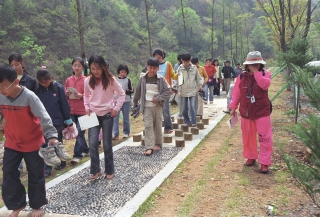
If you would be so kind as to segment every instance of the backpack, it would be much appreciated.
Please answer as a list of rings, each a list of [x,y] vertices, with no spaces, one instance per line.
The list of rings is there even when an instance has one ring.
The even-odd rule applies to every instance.
[[[273,108],[272,103],[269,98],[270,108],[270,113],[271,115]],[[242,77],[243,79],[243,73],[241,72],[239,76],[241,81]],[[265,76],[265,72],[263,69],[262,74],[264,76]],[[268,93],[268,90],[267,91]]]

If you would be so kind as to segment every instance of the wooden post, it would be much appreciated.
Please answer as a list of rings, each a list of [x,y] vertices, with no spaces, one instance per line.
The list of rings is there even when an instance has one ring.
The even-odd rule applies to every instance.
[[[140,134],[136,134],[134,135],[133,136],[133,142],[140,142],[142,139],[142,135]]]
[[[143,136],[145,136],[145,130],[143,130]]]
[[[200,130],[204,129],[204,124],[200,122],[197,123],[197,128],[201,129]]]
[[[163,142],[166,143],[172,143],[172,136],[168,136],[166,135],[164,136],[163,137]]]
[[[178,118],[177,120],[178,124],[184,124],[184,119],[182,118]]]
[[[184,133],[184,139],[187,141],[192,141],[192,133]]]
[[[196,121],[198,122],[202,121],[201,120],[200,116],[196,116]]]
[[[203,124],[205,125],[209,125],[209,119],[207,118],[203,118],[202,121]]]
[[[194,135],[199,135],[199,128],[193,127],[191,129],[191,133]]]
[[[181,130],[184,132],[188,132],[189,130],[189,126],[187,125],[181,125]]]
[[[178,137],[183,137],[183,131],[178,129],[176,130],[175,131],[175,136]]]
[[[175,120],[175,117],[173,115],[171,118],[172,122],[176,121]]]
[[[145,142],[144,138],[142,138],[141,143],[142,146],[145,146]]]
[[[183,139],[178,139],[174,140],[176,141],[176,147],[185,147],[185,140]]]
[[[179,124],[177,123],[172,123],[173,127],[173,129],[179,129]]]

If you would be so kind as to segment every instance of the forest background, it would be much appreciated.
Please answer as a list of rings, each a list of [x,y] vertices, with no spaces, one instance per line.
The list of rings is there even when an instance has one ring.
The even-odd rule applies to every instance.
[[[193,57],[197,57],[203,63],[207,57],[218,58],[220,62],[230,59],[242,63],[249,51],[259,50],[267,61],[267,65],[272,65],[279,48],[270,28],[266,23],[265,13],[254,0],[241,0],[235,1],[227,0],[99,0],[82,0],[81,11],[83,22],[85,52],[87,59],[93,54],[101,55],[109,62],[111,72],[115,75],[117,66],[121,63],[128,64],[130,71],[130,77],[135,85],[150,53],[146,17],[146,2],[149,20],[151,44],[152,50],[159,47],[165,50],[167,54],[166,59],[174,65],[178,54],[188,51]],[[0,0],[0,62],[7,62],[8,56],[12,53],[22,54],[27,71],[33,76],[42,65],[46,65],[57,81],[63,84],[66,78],[72,74],[71,63],[73,57],[81,56],[77,4],[77,0]],[[314,57],[319,59],[320,53],[320,36],[311,26],[308,36],[310,43],[310,52]],[[296,8],[297,11],[303,8]]]

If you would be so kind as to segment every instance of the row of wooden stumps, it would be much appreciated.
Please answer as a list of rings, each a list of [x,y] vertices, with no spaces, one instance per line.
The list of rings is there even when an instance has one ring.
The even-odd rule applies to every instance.
[[[178,137],[182,137],[180,138],[176,138],[175,141],[175,146],[178,147],[185,147],[185,141],[192,141],[193,135],[199,135],[199,130],[203,130],[205,125],[209,125],[209,120],[210,119],[206,118],[201,119],[200,116],[197,116],[197,125],[196,127],[192,127],[184,124],[184,119],[182,118],[178,118],[176,123],[175,121],[175,117],[171,117],[174,131],[175,131],[175,136]],[[145,144],[144,138],[145,134],[145,130],[142,135],[140,134],[133,135],[133,142],[140,142],[143,147]],[[166,143],[172,143],[172,135],[166,134],[166,132],[164,132],[163,138],[163,142]],[[162,126],[164,126],[164,122],[162,122]]]

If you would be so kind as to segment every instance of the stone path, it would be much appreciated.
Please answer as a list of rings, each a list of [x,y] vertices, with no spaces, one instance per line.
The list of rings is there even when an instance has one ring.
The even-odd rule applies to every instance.
[[[175,147],[175,140],[179,137],[172,135],[172,143],[163,143],[163,149],[148,157],[143,155],[145,148],[141,146],[141,142],[134,142],[131,138],[114,147],[115,174],[115,178],[111,180],[107,180],[102,177],[94,181],[88,181],[90,161],[80,165],[46,184],[48,203],[44,208],[47,214],[59,214],[85,216],[131,216],[145,200],[171,173],[182,161],[201,141],[215,126],[224,116],[222,110],[226,108],[226,98],[224,93],[219,97],[215,97],[213,104],[204,105],[204,113],[203,118],[209,118],[209,124],[197,135],[193,135],[192,141],[185,141],[185,147]],[[100,156],[102,171],[104,171],[103,152]],[[0,209],[5,211],[5,208]]]

